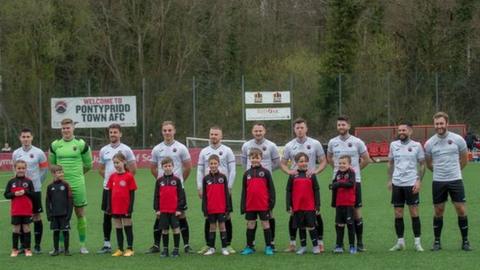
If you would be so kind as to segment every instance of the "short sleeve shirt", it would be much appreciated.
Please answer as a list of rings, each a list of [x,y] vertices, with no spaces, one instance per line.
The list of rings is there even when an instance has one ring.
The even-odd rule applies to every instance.
[[[23,149],[23,147],[17,149],[13,152],[12,157],[13,162],[18,160],[22,160],[26,162],[27,166],[26,177],[32,180],[34,187],[35,192],[40,192],[42,183],[41,180],[42,175],[41,170],[47,168],[48,168],[48,162],[45,153],[40,149],[32,145],[28,150]]]
[[[312,169],[316,168],[316,163],[318,159],[325,156],[325,153],[321,144],[319,141],[309,137],[305,137],[307,138],[302,142],[296,138],[287,143],[284,148],[283,157],[284,160],[291,161],[291,168],[296,170],[296,165],[294,159],[295,155],[301,152],[303,152],[308,155],[309,159],[308,168]]]
[[[399,140],[396,140],[390,144],[389,159],[393,161],[394,165],[393,175],[392,180],[393,185],[398,186],[413,186],[419,177],[417,167],[419,162],[423,161],[425,157],[424,152],[422,145],[418,142],[411,140],[405,143]]]
[[[173,143],[169,144],[162,142],[153,148],[151,155],[151,160],[152,164],[156,165],[158,169],[158,173],[157,178],[158,178],[164,175],[164,172],[161,163],[164,158],[168,157],[172,158],[174,167],[174,175],[179,178],[183,182],[183,163],[192,159],[189,152],[185,145],[177,141],[173,141]]]
[[[109,144],[105,146],[100,150],[99,155],[99,162],[105,166],[104,182],[103,184],[104,188],[106,188],[108,180],[112,174],[116,172],[113,162],[113,156],[118,153],[122,153],[126,158],[127,162],[135,162],[136,158],[133,152],[130,147],[122,143],[116,145]]]
[[[280,158],[276,144],[269,140],[265,139],[259,144],[254,138],[244,143],[242,147],[242,158],[247,159],[247,168],[251,167],[250,161],[248,157],[251,149],[256,148],[261,150],[263,154],[261,163],[263,167],[272,172],[273,166],[274,161]]]
[[[332,154],[334,163],[334,169],[333,176],[334,178],[338,169],[338,161],[341,156],[350,156],[351,160],[351,165],[354,169],[356,178],[356,182],[361,182],[360,158],[367,150],[365,143],[360,139],[352,135],[350,135],[347,139],[343,139],[339,136],[333,138],[329,141],[327,151],[330,154]]]

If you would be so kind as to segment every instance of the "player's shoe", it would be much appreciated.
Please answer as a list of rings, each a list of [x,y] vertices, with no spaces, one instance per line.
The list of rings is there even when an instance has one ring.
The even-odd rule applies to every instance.
[[[363,243],[357,243],[357,244],[356,248],[357,252],[366,252],[367,250],[364,245]]]
[[[325,249],[323,241],[321,242],[319,242],[318,248],[319,246],[320,253],[324,253],[325,251]]]
[[[442,249],[441,244],[439,241],[435,241],[431,249],[431,251],[440,251]]]
[[[59,253],[63,253],[65,251],[64,247],[59,247],[59,251],[58,249]]]
[[[215,248],[210,248],[209,246],[209,249],[202,255],[207,256],[209,256],[215,254],[216,251]]]
[[[118,249],[110,256],[115,257],[119,257],[123,256],[123,251],[122,251],[119,249]]]
[[[197,254],[205,254],[203,253],[207,252],[210,247],[209,246],[206,246],[202,247],[198,252],[197,250]]]
[[[179,249],[178,248],[174,248],[173,252],[172,253],[172,258],[176,258],[180,256],[179,251]]]
[[[65,250],[64,253],[65,256],[71,256],[71,252],[70,254],[69,250]]]
[[[124,257],[129,257],[134,256],[134,251],[131,249],[126,249],[124,253],[123,254]]]
[[[85,254],[83,255],[89,254],[89,253],[88,249],[84,246],[83,245],[80,249],[80,254]]]
[[[12,249],[10,256],[11,257],[17,257],[19,253],[19,250],[17,249]]]
[[[41,247],[39,245],[35,245],[33,251],[34,254],[41,254],[42,252],[41,251]]]
[[[226,256],[230,255],[230,252],[226,249],[228,248],[222,248],[221,252],[222,254],[222,255]]]
[[[418,252],[423,252],[424,250],[420,243],[418,243],[414,245],[414,249]]]
[[[288,244],[290,245],[283,251],[287,253],[292,253],[296,251],[296,245],[292,244]]]
[[[338,245],[334,248],[333,253],[337,254],[340,254],[344,252],[343,247]]]
[[[26,257],[31,257],[33,255],[31,250],[29,249],[25,249],[24,252]]]
[[[350,246],[349,251],[350,254],[357,254],[357,250],[355,246]]]
[[[149,254],[158,253],[160,252],[160,248],[158,246],[154,245],[148,249],[145,253],[145,254]]]
[[[99,251],[98,249],[97,254],[103,254],[110,253],[112,252],[112,248],[108,246],[103,246]]]
[[[59,251],[54,249],[55,250],[50,251],[49,254],[51,256],[57,256],[61,253]]]
[[[307,252],[307,248],[306,246],[302,246],[297,250],[296,254],[299,255],[303,255]]]
[[[164,257],[169,257],[168,249],[165,249],[161,252],[160,257],[166,258]]]
[[[236,252],[235,248],[234,250],[230,245],[226,247],[227,251],[231,254],[235,254]]]
[[[400,251],[405,250],[405,244],[403,243],[397,242],[393,247],[388,250],[391,251]]]
[[[193,249],[189,246],[191,245],[185,245],[184,248],[184,253],[188,254],[189,253],[193,253]]]
[[[243,255],[250,255],[255,253],[255,250],[253,248],[246,246],[248,247],[246,247],[242,250],[240,254]]]
[[[469,243],[469,241],[464,241],[462,244],[461,249],[464,251],[472,251],[472,249]]]
[[[314,246],[312,249],[312,253],[315,254],[320,254],[321,252],[320,246]]]
[[[274,252],[271,246],[267,246],[264,251],[265,255],[270,256],[274,255]]]

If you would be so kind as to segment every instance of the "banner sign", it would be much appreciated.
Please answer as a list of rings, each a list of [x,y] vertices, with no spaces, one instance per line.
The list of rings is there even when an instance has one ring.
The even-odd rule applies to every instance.
[[[282,107],[280,108],[247,108],[246,111],[246,120],[249,121],[259,121],[280,120],[290,120],[291,118],[291,109],[288,107]]]
[[[259,92],[245,92],[245,104],[289,104],[290,102],[290,91],[263,91]]]
[[[112,96],[108,97],[86,97],[64,98],[51,98],[51,124],[52,128],[60,128],[62,119],[71,118],[74,122],[76,128],[100,128],[107,127],[113,123],[117,123],[122,126],[129,127],[137,125],[136,100],[136,96]]]

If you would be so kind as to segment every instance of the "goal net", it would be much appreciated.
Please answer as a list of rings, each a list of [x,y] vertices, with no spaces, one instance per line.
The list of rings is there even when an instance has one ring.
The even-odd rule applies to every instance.
[[[208,138],[186,137],[186,145],[192,155],[194,155],[198,156],[201,150],[209,145],[209,140]],[[242,145],[247,141],[243,140],[238,140],[222,139],[222,144],[223,144],[231,148],[235,156],[237,165],[241,164],[241,157],[242,151],[241,152]]]

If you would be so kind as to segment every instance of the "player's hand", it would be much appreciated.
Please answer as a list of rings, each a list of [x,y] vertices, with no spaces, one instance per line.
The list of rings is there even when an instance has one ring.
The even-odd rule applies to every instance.
[[[387,189],[390,191],[392,191],[392,182],[390,179],[387,183]]]
[[[417,179],[417,180],[414,185],[412,189],[412,193],[415,194],[419,193],[421,188],[421,181]]]
[[[159,216],[160,215],[160,211],[156,211],[156,215]]]
[[[25,190],[20,190],[15,192],[15,196],[21,196],[25,194]]]
[[[309,178],[316,174],[315,171],[315,170],[310,169],[308,170],[307,170],[306,174],[307,178]]]
[[[181,215],[182,213],[180,211],[176,211],[175,213],[175,217],[176,215],[177,217]]]
[[[203,198],[203,194],[201,190],[198,190],[198,195],[201,200]]]
[[[296,176],[298,175],[298,171],[296,170],[289,170],[288,173],[289,175]]]

